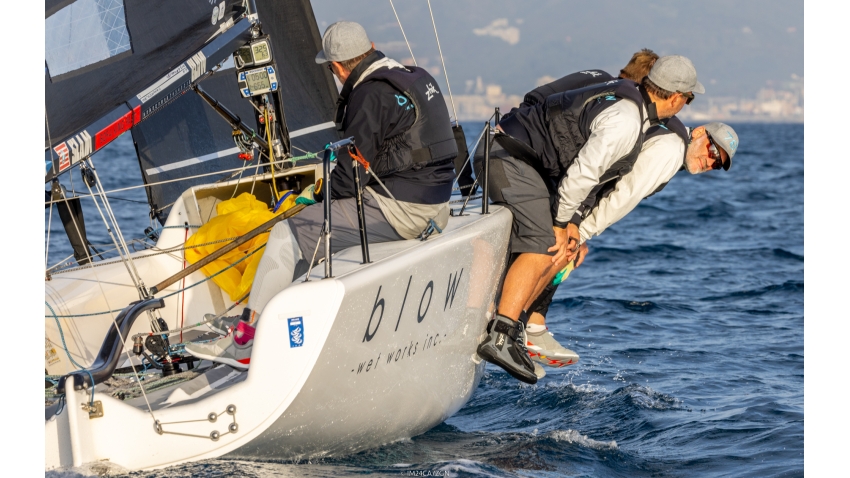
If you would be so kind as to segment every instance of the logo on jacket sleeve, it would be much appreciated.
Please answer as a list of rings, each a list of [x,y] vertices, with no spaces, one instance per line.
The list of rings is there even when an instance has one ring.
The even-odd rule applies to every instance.
[[[587,70],[589,71],[582,71],[579,73],[584,74],[591,75],[592,77],[601,76],[601,73],[596,71],[591,71]]]
[[[302,346],[304,342],[304,333],[302,317],[296,317],[294,318],[289,318],[288,321],[289,332],[290,346],[291,348],[298,347]]]
[[[439,93],[432,83],[428,83],[427,86],[426,93],[428,101],[430,101],[435,94],[439,94]]]

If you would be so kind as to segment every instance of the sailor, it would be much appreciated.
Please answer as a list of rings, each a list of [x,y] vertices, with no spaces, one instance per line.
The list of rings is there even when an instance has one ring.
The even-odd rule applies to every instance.
[[[532,359],[548,366],[559,367],[576,363],[579,358],[577,353],[562,346],[554,337],[545,325],[545,316],[560,280],[556,284],[550,283],[528,311],[529,320],[526,328],[528,352]],[[585,69],[567,75],[550,83],[542,85],[524,95],[522,103],[504,116],[505,119],[521,108],[543,103],[548,96],[559,93],[613,80],[613,76],[601,69]],[[650,49],[644,48],[634,53],[627,64],[620,71],[618,77],[640,83],[650,70],[659,56]],[[575,269],[581,265],[587,253],[587,245],[583,242],[573,264]],[[475,158],[479,163],[483,156],[483,145],[480,145]],[[518,254],[512,254],[511,263],[515,260]],[[551,198],[551,203],[556,204],[557,198]],[[558,275],[563,276],[565,271]],[[648,132],[656,128],[652,127]]]
[[[549,96],[544,103],[520,108],[498,124],[490,162],[491,200],[510,209],[514,216],[511,238],[512,251],[520,254],[509,269],[503,287],[496,316],[487,326],[488,335],[478,348],[479,355],[523,382],[536,383],[537,377],[526,347],[525,325],[529,322],[526,310],[560,270],[576,257],[581,242],[579,228],[582,221],[596,206],[600,192],[615,184],[632,169],[649,128],[676,114],[699,93],[704,93],[692,63],[683,56],[667,56],[659,59],[639,85],[631,80],[621,79]],[[558,202],[549,204],[554,194]]]
[[[586,243],[632,211],[640,201],[662,190],[678,171],[685,170],[692,174],[699,174],[712,170],[722,169],[728,171],[738,146],[738,136],[731,126],[718,122],[712,122],[689,130],[674,116],[662,124],[649,129],[640,154],[632,170],[621,179],[581,222],[579,229],[583,249],[576,267],[586,255]],[[526,328],[528,351],[533,360],[546,365],[558,367],[576,363],[579,355],[560,344],[545,325],[545,319],[549,306],[560,283],[560,279],[553,280],[529,307],[529,322]]]
[[[573,267],[579,267],[587,254],[587,240],[603,231],[634,209],[639,201],[660,191],[678,170],[686,169],[694,175],[707,171],[707,166],[712,165],[719,170],[720,164],[715,159],[723,155],[723,167],[727,169],[731,163],[726,158],[731,159],[737,147],[737,135],[730,126],[720,123],[711,123],[689,131],[675,116],[647,130],[641,152],[632,170],[615,187],[602,191],[597,205],[580,226],[582,245]],[[579,357],[577,353],[561,345],[545,325],[545,317],[558,286],[568,271],[564,268],[537,298],[527,311],[529,319],[526,329],[527,339],[526,343],[531,359],[554,368],[577,363]],[[527,93],[521,106],[527,106],[543,102],[547,96],[590,85],[595,80],[600,83],[612,79],[608,73],[597,69],[573,73]],[[620,70],[619,77],[639,82],[646,76],[659,56],[649,49],[642,49],[634,54],[626,66]],[[717,130],[714,136],[725,138],[714,142],[703,140],[708,130]],[[690,168],[685,164],[683,153],[690,157]],[[715,143],[727,145],[720,148]]]
[[[449,215],[448,203],[454,178],[454,160],[458,151],[447,108],[437,81],[424,69],[400,64],[375,49],[362,26],[354,22],[340,21],[329,26],[322,37],[323,50],[316,55],[316,62],[327,67],[343,85],[337,102],[336,123],[343,138],[353,137],[361,155],[369,162],[374,174],[365,174],[361,166],[362,196],[369,243],[378,243],[416,238],[433,223],[439,230],[447,226]],[[295,202],[309,205],[297,215],[279,224],[272,230],[265,253],[278,247],[287,252],[286,258],[271,268],[265,268],[260,262],[246,310],[238,321],[233,317],[220,319],[210,327],[221,332],[236,331],[224,338],[210,343],[186,345],[186,350],[194,356],[228,364],[240,368],[248,368],[255,320],[268,301],[284,286],[305,272],[315,253],[315,262],[324,257],[324,251],[316,246],[320,239],[324,215],[323,207],[314,204],[328,199],[321,187],[314,184],[305,189]],[[331,193],[332,253],[360,244],[354,168],[347,152],[341,151],[331,174]],[[373,175],[378,176],[386,189],[381,186]]]

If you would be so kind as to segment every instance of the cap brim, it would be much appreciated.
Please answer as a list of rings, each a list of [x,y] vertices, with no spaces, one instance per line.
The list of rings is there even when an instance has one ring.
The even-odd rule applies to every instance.
[[[324,50],[322,50],[315,56],[315,61],[317,64],[321,64],[326,63],[330,61],[325,57]]]
[[[697,81],[695,86],[692,92],[695,93],[701,94],[705,94],[705,89],[703,85],[698,81]]]

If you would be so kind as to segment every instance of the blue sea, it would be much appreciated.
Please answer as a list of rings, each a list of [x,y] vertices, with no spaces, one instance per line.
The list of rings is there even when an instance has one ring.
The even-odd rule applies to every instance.
[[[446,422],[420,436],[360,453],[303,463],[211,460],[150,472],[131,473],[133,477],[236,476],[261,477],[284,476],[334,477],[373,474],[385,476],[602,477],[676,476],[803,476],[804,382],[803,124],[734,124],[741,143],[730,171],[712,171],[695,177],[681,171],[663,191],[642,202],[631,214],[591,241],[588,258],[559,289],[549,313],[548,327],[563,344],[581,354],[579,364],[552,370],[536,386],[522,384],[490,364],[469,403]],[[139,184],[140,176],[131,138],[126,134],[93,159],[107,191]],[[114,194],[113,207],[125,237],[140,237],[150,222],[142,188]],[[71,253],[54,210],[48,264],[55,264]],[[92,243],[109,243],[96,210],[84,200],[87,227]],[[464,125],[469,138],[481,127],[479,123]]]

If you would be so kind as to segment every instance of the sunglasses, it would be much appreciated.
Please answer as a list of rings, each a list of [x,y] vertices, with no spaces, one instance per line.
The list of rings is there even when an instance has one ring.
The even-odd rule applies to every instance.
[[[686,105],[688,105],[695,99],[695,95],[693,93],[689,92],[685,93],[686,92],[678,92],[681,94],[686,98]]]
[[[719,149],[710,134],[706,132],[707,137],[709,142],[709,158],[713,159],[712,169],[715,170],[721,169],[723,163],[722,156]]]
[[[326,66],[329,71],[333,74],[334,72],[332,65],[333,64],[329,62]]]

